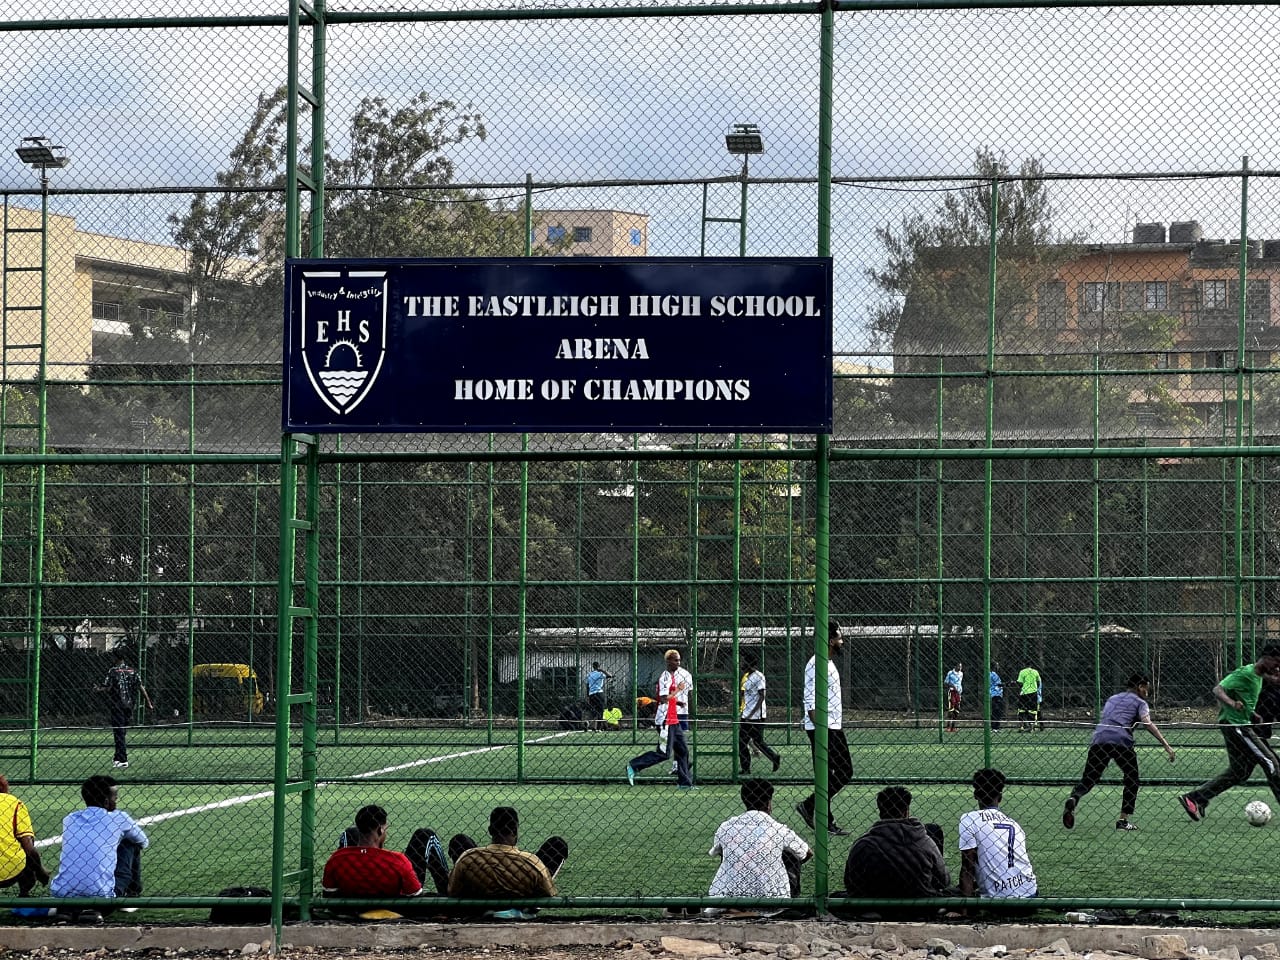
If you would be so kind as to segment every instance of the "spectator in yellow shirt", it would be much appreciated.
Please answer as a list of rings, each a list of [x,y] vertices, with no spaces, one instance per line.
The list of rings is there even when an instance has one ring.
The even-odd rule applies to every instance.
[[[50,874],[43,868],[39,853],[34,844],[34,830],[27,808],[21,800],[9,792],[9,785],[6,778],[0,774],[0,838],[0,884],[0,888],[17,885],[19,897],[27,897],[37,883],[48,885]]]

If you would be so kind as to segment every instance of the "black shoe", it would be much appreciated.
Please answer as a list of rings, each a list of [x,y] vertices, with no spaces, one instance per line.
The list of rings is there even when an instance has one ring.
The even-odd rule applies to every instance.
[[[1121,831],[1138,831],[1139,827],[1131,822],[1127,818],[1122,818],[1116,822],[1116,830]]]
[[[775,773],[779,770],[781,762],[781,756],[776,754],[772,761],[772,769]]]
[[[807,808],[803,802],[795,804],[795,810],[798,812],[809,829],[815,829],[815,825],[813,812]]]
[[[104,918],[98,910],[87,909],[81,911],[75,919],[75,922],[83,924],[100,924],[104,922]]]
[[[1073,829],[1075,822],[1074,812],[1077,804],[1077,799],[1073,796],[1068,798],[1065,802],[1062,817],[1062,824],[1067,829]]]
[[[849,831],[839,826],[838,824],[831,822],[828,826],[828,834],[832,836],[838,836],[842,837],[851,835]]]

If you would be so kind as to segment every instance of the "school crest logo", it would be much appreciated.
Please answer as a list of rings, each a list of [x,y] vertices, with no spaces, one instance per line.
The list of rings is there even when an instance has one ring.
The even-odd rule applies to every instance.
[[[368,395],[381,370],[386,350],[388,279],[386,270],[303,271],[301,283],[301,331],[302,359],[308,377],[319,398],[337,415],[349,414]]]

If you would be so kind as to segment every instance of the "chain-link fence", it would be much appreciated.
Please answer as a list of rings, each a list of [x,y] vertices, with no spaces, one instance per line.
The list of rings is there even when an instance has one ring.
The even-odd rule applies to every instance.
[[[38,151],[5,166],[0,374],[0,734],[8,777],[34,818],[33,840],[61,898],[87,896],[64,861],[86,777],[109,773],[150,840],[141,906],[194,908],[227,887],[274,887],[277,908],[352,910],[363,881],[404,914],[467,915],[442,875],[462,853],[451,837],[510,839],[498,806],[519,809],[519,846],[569,842],[555,885],[575,910],[745,905],[892,911],[881,900],[977,891],[1001,901],[1037,890],[1040,908],[1271,910],[1268,836],[1244,816],[1277,761],[1233,700],[1270,710],[1261,674],[1244,672],[1275,636],[1280,294],[1275,126],[1267,111],[1278,13],[1266,7],[835,10],[820,4],[452,8],[329,5],[291,19],[279,6],[227,2],[201,15],[141,2],[36,6],[0,26],[11,140]],[[309,483],[281,453],[282,260],[291,245],[333,257],[832,255],[835,423],[832,436],[414,434],[325,437]],[[433,898],[413,905],[327,861],[365,805],[386,809],[386,846],[404,849]],[[843,646],[831,649],[839,718],[815,772],[806,721],[806,669],[828,616],[841,624]],[[671,649],[692,681],[687,731],[661,725]],[[971,778],[982,767],[1004,771],[1003,818],[978,810]],[[288,186],[299,169],[325,189],[294,237]],[[549,888],[500,885],[453,888],[498,910]],[[1176,762],[1169,766],[1127,688],[1134,674]],[[1217,798],[1203,787],[1230,759],[1254,778]],[[725,132],[757,124],[764,153],[727,153]],[[1087,759],[1117,759],[1093,792],[1073,794]],[[911,815],[943,827],[940,847],[910,820],[893,785],[912,791]],[[364,816],[354,849],[382,843],[374,814]],[[775,785],[770,827],[762,792],[740,793],[751,776]],[[1121,783],[1133,755],[1145,774],[1136,800]],[[22,863],[0,837],[0,873]],[[815,859],[783,864],[782,846]]]

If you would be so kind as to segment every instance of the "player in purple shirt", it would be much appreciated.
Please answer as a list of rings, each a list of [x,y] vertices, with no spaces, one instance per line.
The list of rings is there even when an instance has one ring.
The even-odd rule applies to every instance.
[[[1139,768],[1132,730],[1140,723],[1162,744],[1171,764],[1175,759],[1175,752],[1151,718],[1147,702],[1150,680],[1145,674],[1135,673],[1128,678],[1128,689],[1112,696],[1106,701],[1091,740],[1082,777],[1065,802],[1062,818],[1063,826],[1070,830],[1075,825],[1075,810],[1079,800],[1097,784],[1108,765],[1114,761],[1122,773],[1123,788],[1120,818],[1116,824],[1116,830],[1131,831],[1139,829],[1129,819],[1135,811],[1137,794],[1140,786]]]

